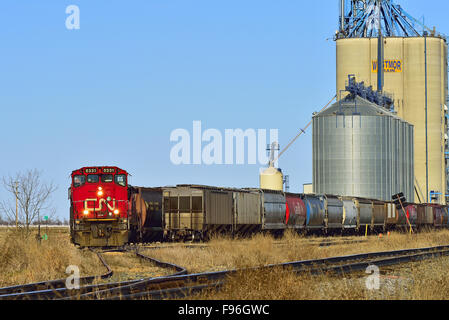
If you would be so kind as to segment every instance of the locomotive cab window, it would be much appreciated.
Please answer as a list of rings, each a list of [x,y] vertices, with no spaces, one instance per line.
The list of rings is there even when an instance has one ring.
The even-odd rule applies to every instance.
[[[81,175],[75,175],[73,179],[73,183],[74,187],[79,187],[83,185],[84,185],[85,181],[85,176]]]
[[[99,176],[97,175],[88,175],[87,178],[87,182],[90,183],[98,183],[99,181]]]
[[[101,181],[104,183],[109,183],[113,181],[113,175],[107,174],[103,174],[101,177]]]
[[[126,175],[120,174],[121,175],[116,175],[115,178],[115,182],[119,185],[125,187],[126,185]]]

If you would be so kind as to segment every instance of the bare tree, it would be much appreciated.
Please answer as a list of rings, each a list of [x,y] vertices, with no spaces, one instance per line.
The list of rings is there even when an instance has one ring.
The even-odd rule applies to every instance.
[[[24,173],[17,173],[14,177],[10,176],[2,178],[4,187],[12,196],[12,200],[0,202],[0,210],[4,212],[9,220],[15,221],[16,213],[16,193],[19,210],[19,221],[21,225],[25,226],[26,230],[29,231],[29,227],[37,217],[45,212],[54,212],[54,208],[51,208],[50,199],[56,188],[51,182],[47,183],[42,181],[41,174],[42,173],[35,169],[33,170],[28,170]]]

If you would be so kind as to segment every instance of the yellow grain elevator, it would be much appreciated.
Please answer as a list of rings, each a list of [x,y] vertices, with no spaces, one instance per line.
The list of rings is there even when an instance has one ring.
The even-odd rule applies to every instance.
[[[414,126],[414,150],[415,202],[433,202],[445,204],[447,195],[447,162],[446,157],[448,146],[448,111],[447,104],[448,90],[447,63],[448,45],[445,37],[419,23],[392,1],[368,0],[362,1],[340,0],[340,27],[335,37],[336,45],[336,87],[338,100],[345,96],[344,90],[348,80],[348,75],[352,74],[367,86],[372,86],[374,90],[384,90],[393,96],[394,110],[397,115]],[[378,37],[380,32],[382,36],[384,69],[382,85],[378,86]]]

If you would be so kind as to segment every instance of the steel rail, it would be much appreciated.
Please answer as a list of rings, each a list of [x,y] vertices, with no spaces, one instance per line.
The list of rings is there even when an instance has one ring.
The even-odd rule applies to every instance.
[[[0,288],[0,296],[17,293],[23,293],[44,290],[48,290],[62,288],[66,287],[66,279],[58,279],[56,280],[52,280],[33,283],[26,284],[22,285],[11,286]],[[95,253],[100,261],[107,270],[107,272],[101,275],[81,277],[80,279],[80,284],[89,284],[99,278],[104,279],[111,277],[113,274],[113,272],[108,265],[99,251],[90,250]]]
[[[422,256],[433,256],[435,254],[449,253],[449,246],[438,246],[434,247],[377,252],[311,260],[284,263],[244,269],[236,270],[237,269],[214,272],[200,273],[194,274],[148,279],[125,286],[100,291],[93,293],[89,293],[78,296],[79,299],[113,299],[131,297],[144,293],[155,292],[168,292],[165,290],[188,288],[195,288],[196,286],[215,285],[230,275],[245,271],[267,270],[280,267],[284,268],[288,268],[295,272],[301,272],[317,270],[326,270],[330,271],[335,270],[350,270],[344,265],[337,265],[345,262],[370,259],[372,260],[377,258],[388,257],[387,262],[392,263],[395,261],[403,261],[413,256],[413,260],[420,254],[425,254]],[[373,262],[371,261],[361,261],[347,265],[354,267],[359,264],[364,266]],[[400,256],[411,256],[405,258]]]
[[[153,279],[151,278],[145,278],[120,282],[96,284],[83,286],[78,289],[70,289],[66,288],[65,280],[57,280],[53,281],[58,287],[50,287],[45,285],[43,289],[35,284],[24,285],[30,290],[26,291],[12,291],[4,290],[2,294],[0,294],[0,300],[5,299],[12,300],[28,300],[43,299],[47,300],[52,299],[58,299],[70,297],[74,297],[75,298],[83,294],[90,293],[96,294],[95,292],[129,285],[146,280]],[[136,251],[134,253],[139,257],[152,263],[162,268],[175,269],[176,272],[169,276],[174,276],[187,274],[187,270],[184,268],[174,264],[159,261],[159,260],[143,255]],[[101,253],[114,252],[131,252],[134,251],[126,247],[122,249],[115,249],[103,251]],[[108,269],[108,277],[112,276],[113,271],[110,269],[99,252],[97,254]],[[84,277],[87,278],[92,278],[91,284],[97,277]],[[12,287],[13,288],[24,287],[22,286]],[[101,277],[108,278],[103,275]],[[7,288],[0,288],[1,290]]]
[[[125,296],[117,296],[110,299],[111,300],[129,300],[148,299],[157,300],[181,298],[186,298],[192,296],[193,294],[200,293],[205,289],[213,289],[217,291],[223,288],[224,282],[220,281],[221,282],[212,283],[208,284],[191,286],[175,288],[160,290],[156,290],[148,292],[141,292],[132,294]]]
[[[310,245],[317,245],[321,247],[325,247],[337,245],[346,245],[358,243],[364,243],[369,240],[357,239],[340,239],[336,240],[316,239],[305,239],[305,244]],[[206,249],[210,247],[208,244],[202,244],[180,245],[154,245],[145,244],[137,246],[141,249],[153,250],[172,249]],[[286,246],[291,244],[284,242],[275,242],[274,245],[277,246]]]
[[[318,267],[310,270],[301,269],[292,271],[298,274],[300,274],[307,271],[314,275],[326,273],[343,274],[347,274],[354,273],[366,270],[367,267],[372,265],[381,266],[388,266],[430,259],[449,255],[449,249],[445,249],[440,251],[414,254],[376,260],[323,268]],[[188,286],[177,288],[161,290],[157,290],[146,292],[142,292],[121,296],[111,298],[111,300],[125,300],[146,299],[159,300],[163,299],[186,298],[201,292],[205,289],[213,289],[217,291],[223,287],[224,282],[222,281],[207,284],[192,286]]]

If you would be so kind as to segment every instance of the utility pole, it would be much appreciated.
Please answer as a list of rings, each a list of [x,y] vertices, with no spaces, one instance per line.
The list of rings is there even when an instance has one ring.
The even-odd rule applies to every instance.
[[[40,210],[38,210],[38,233],[36,237],[36,238],[39,244],[40,242],[41,244],[41,227],[40,214]]]

